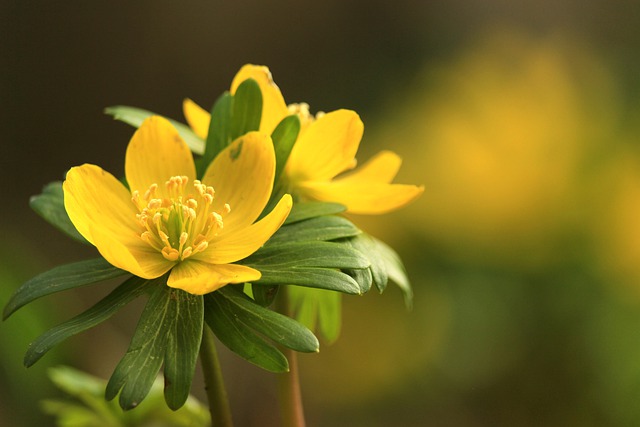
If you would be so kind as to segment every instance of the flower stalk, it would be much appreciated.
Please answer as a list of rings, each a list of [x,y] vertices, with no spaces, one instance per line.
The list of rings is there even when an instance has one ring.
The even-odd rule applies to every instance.
[[[212,331],[205,325],[203,329],[203,337],[200,352],[200,357],[209,409],[211,416],[211,427],[233,427],[232,417],[228,397],[226,390]]]
[[[278,395],[280,403],[282,422],[283,427],[306,427],[300,384],[298,361],[296,352],[287,348],[283,348],[283,353],[288,360],[289,364],[289,372],[278,375]],[[278,311],[284,315],[291,316],[290,310],[289,301],[286,289],[282,289],[278,298],[279,304]]]

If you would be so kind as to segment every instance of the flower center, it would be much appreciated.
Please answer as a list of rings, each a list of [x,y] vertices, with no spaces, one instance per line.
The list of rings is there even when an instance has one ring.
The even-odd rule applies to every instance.
[[[154,182],[142,196],[137,190],[132,193],[132,200],[140,212],[136,217],[143,230],[139,236],[152,247],[160,252],[168,261],[181,261],[207,249],[210,241],[223,227],[223,220],[222,216],[230,212],[229,204],[225,204],[222,213],[214,212],[212,206],[215,193],[213,187],[204,185],[198,180],[194,180],[192,185],[196,192],[187,194],[188,176],[172,176],[165,184],[167,198],[161,198],[157,196],[158,185]]]
[[[290,114],[295,114],[299,117],[301,125],[301,129],[305,129],[312,123],[317,119],[321,118],[326,113],[322,112],[317,112],[315,116],[311,114],[309,105],[306,103],[293,103],[288,105],[288,110]]]

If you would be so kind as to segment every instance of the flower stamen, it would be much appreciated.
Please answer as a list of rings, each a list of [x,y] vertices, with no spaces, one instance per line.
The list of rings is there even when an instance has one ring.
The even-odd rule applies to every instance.
[[[215,196],[214,189],[195,179],[192,184],[195,190],[195,194],[187,194],[187,188],[189,180],[187,176],[172,176],[165,183],[165,198],[160,198],[158,192],[158,185],[154,183],[145,192],[142,198],[138,190],[132,191],[132,201],[139,211],[136,217],[142,228],[140,236],[142,240],[161,253],[165,259],[175,262],[183,260],[206,250],[210,242],[223,228],[223,215],[230,213],[230,205],[224,204],[220,213],[213,211],[212,206]]]

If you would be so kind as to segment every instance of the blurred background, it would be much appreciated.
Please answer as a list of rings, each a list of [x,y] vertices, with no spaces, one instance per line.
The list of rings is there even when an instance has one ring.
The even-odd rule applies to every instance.
[[[372,1],[329,0],[313,2],[287,0],[259,1],[50,1],[1,0],[0,5],[0,186],[5,207],[0,210],[0,305],[25,280],[56,265],[96,256],[94,250],[77,244],[54,230],[28,208],[28,200],[48,182],[61,179],[69,167],[88,162],[122,176],[124,151],[133,129],[102,114],[105,107],[124,103],[182,120],[181,103],[186,96],[207,107],[229,86],[235,72],[245,63],[267,64],[288,102],[309,102],[313,111],[356,109],[366,125],[359,156],[362,162],[381,149],[393,149],[406,160],[396,182],[425,185],[423,197],[405,209],[385,216],[353,218],[359,226],[393,246],[405,260],[415,291],[414,309],[406,311],[400,291],[391,285],[385,293],[343,298],[343,335],[332,345],[323,344],[319,355],[301,355],[303,397],[310,426],[640,426],[640,13],[640,4],[633,1],[522,0]],[[45,377],[46,368],[66,363],[107,379],[127,347],[142,305],[134,303],[101,327],[71,339],[27,371],[21,364],[26,346],[41,333],[105,296],[106,287],[94,286],[82,291],[52,296],[22,309],[0,326],[0,426],[54,425],[39,409],[39,400],[58,395]],[[237,425],[279,425],[274,377],[223,350],[223,366]],[[196,382],[192,392],[202,398],[202,383]]]

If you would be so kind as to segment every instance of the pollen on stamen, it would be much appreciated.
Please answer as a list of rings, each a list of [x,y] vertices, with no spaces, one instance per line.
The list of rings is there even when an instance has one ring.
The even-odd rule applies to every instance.
[[[223,205],[217,212],[212,210],[212,206],[215,196],[215,191],[212,186],[208,186],[197,180],[192,181],[195,193],[188,194],[186,188],[189,178],[185,176],[172,176],[165,183],[167,193],[164,197],[157,195],[158,185],[153,183],[143,195],[138,191],[132,191],[132,201],[138,206],[140,214],[135,215],[142,227],[141,239],[157,250],[161,252],[164,258],[170,261],[181,261],[195,254],[206,250],[209,245],[209,241],[217,235],[223,227],[223,216],[229,213],[231,209],[228,203]]]
[[[193,251],[193,250],[191,246],[189,246],[182,251],[181,259],[183,260],[187,258],[192,255]]]
[[[160,208],[163,204],[163,200],[161,199],[155,198],[148,201],[148,206],[147,204],[148,209],[156,209]]]
[[[162,253],[164,257],[170,261],[177,261],[180,257],[180,253],[175,249],[171,247],[166,247],[162,249]]]
[[[216,224],[217,228],[222,229],[223,227],[223,220],[221,215],[215,212],[212,212],[210,217],[214,222]]]
[[[142,233],[140,237],[146,242],[150,244],[152,244],[152,234],[148,231],[146,231]]]
[[[197,252],[201,252],[207,249],[209,243],[207,242],[209,241],[204,240],[196,246],[196,250]]]
[[[155,197],[155,194],[157,190],[158,186],[156,183],[153,183],[145,193],[144,196],[144,200],[148,201],[152,198]]]
[[[167,234],[160,230],[158,230],[158,234],[160,238],[167,248],[171,248],[171,243],[170,245],[169,237]]]
[[[156,212],[153,216],[153,223],[158,226],[162,219],[162,215],[160,212]]]
[[[185,220],[188,219],[194,220],[197,216],[196,210],[187,206],[183,205],[182,208],[183,217]]]

